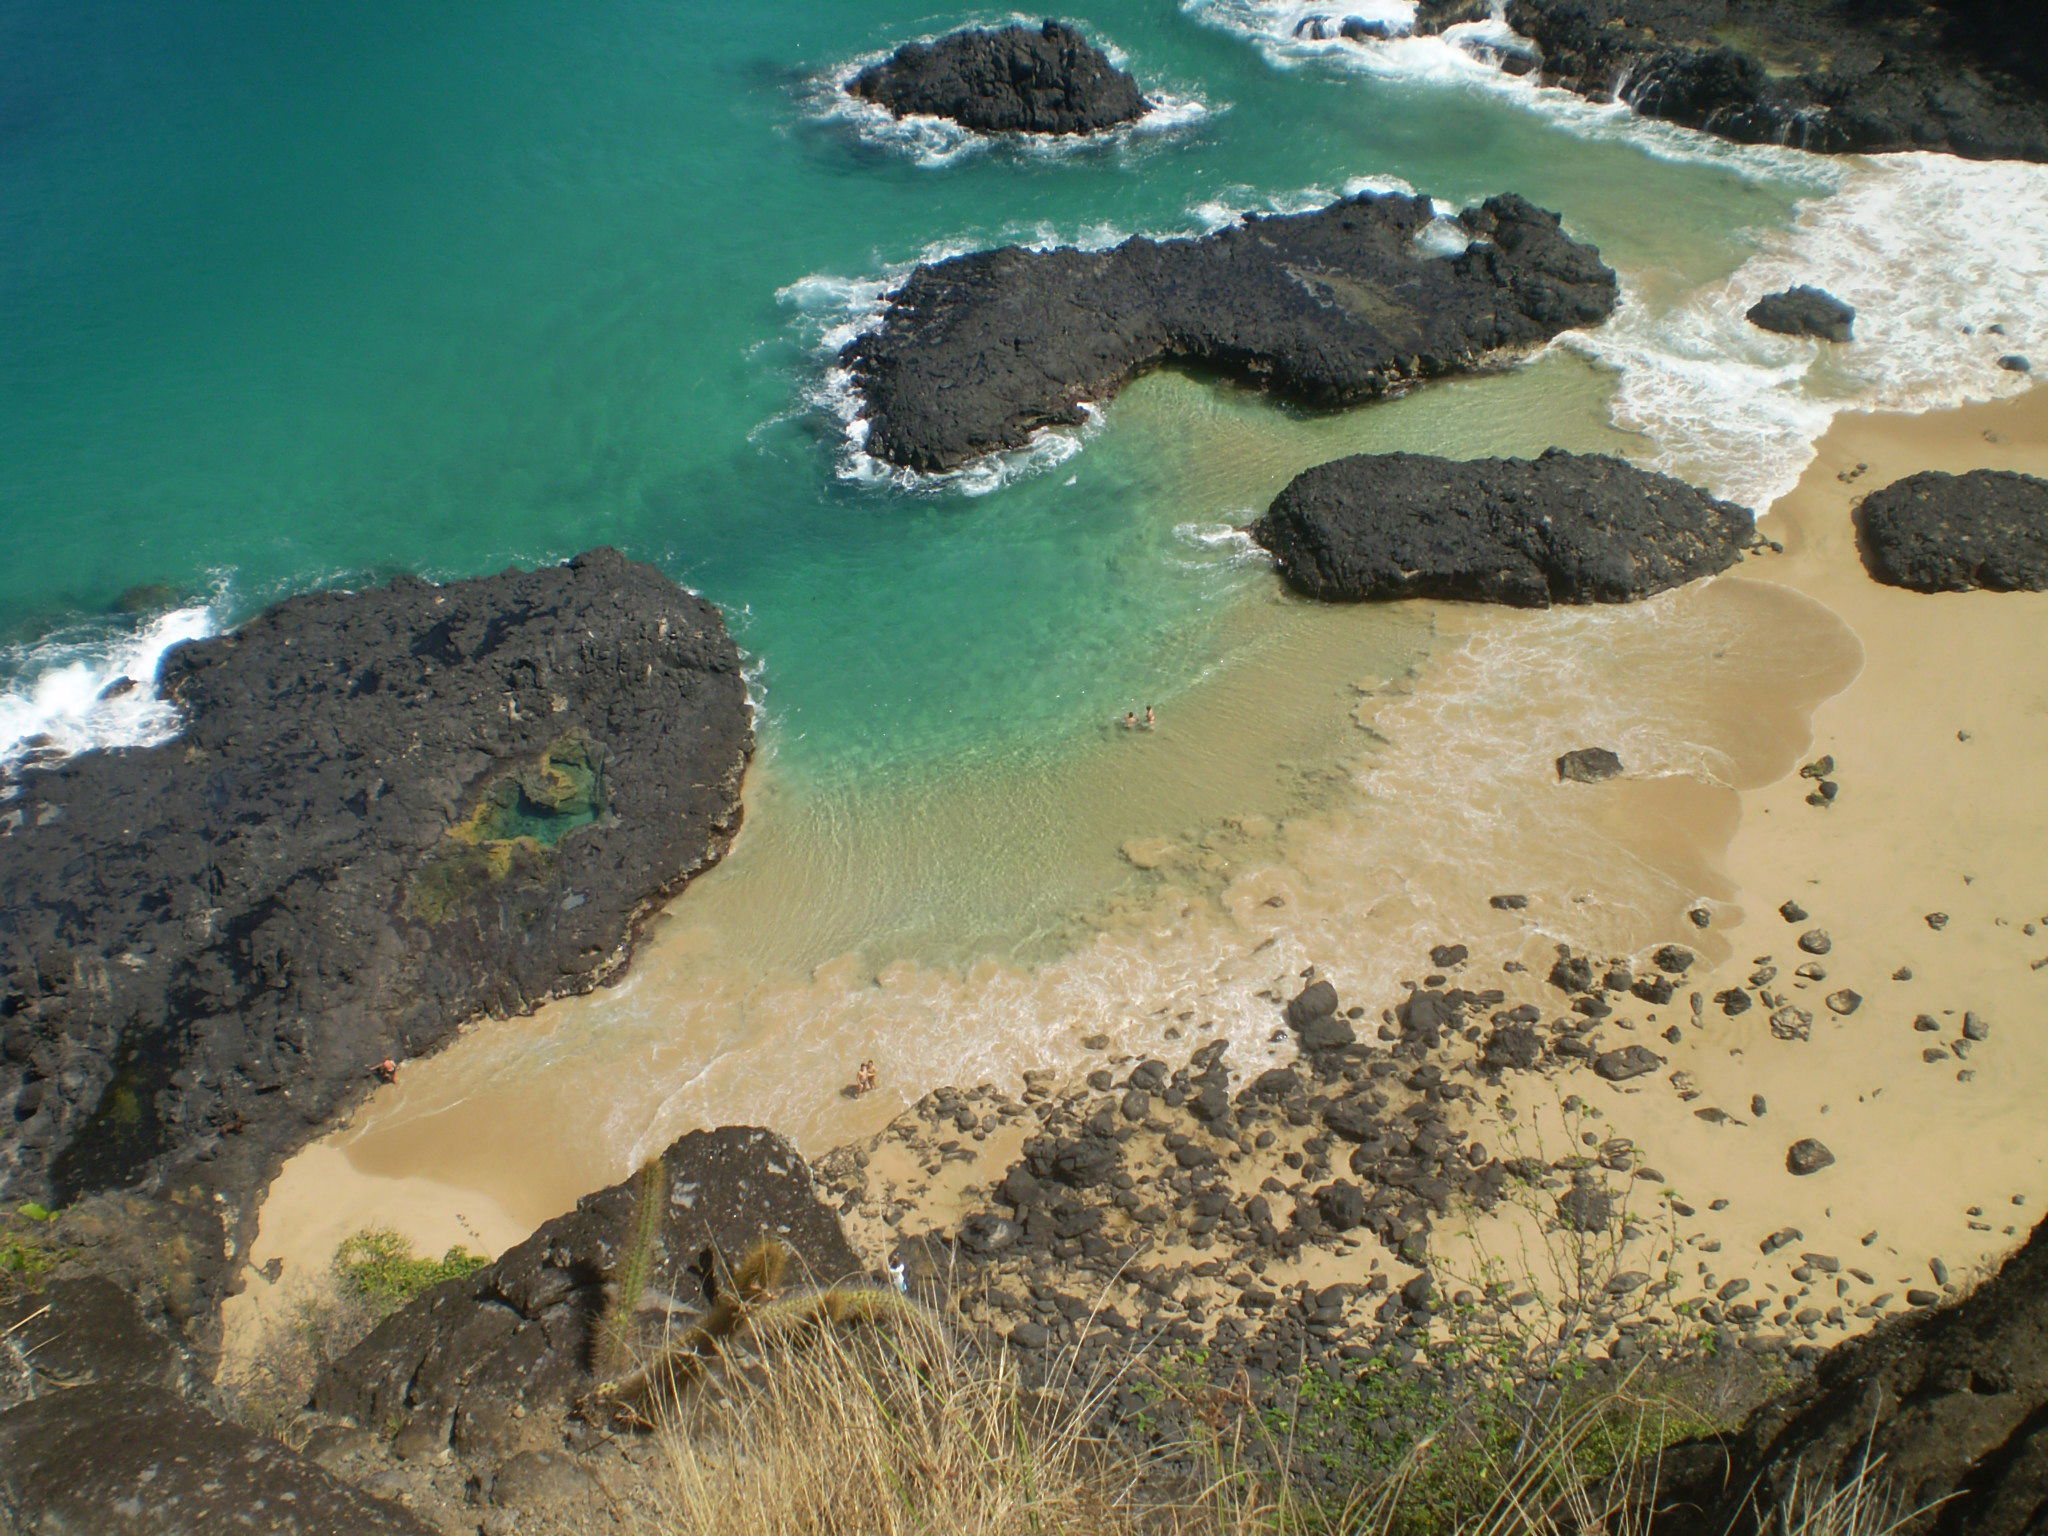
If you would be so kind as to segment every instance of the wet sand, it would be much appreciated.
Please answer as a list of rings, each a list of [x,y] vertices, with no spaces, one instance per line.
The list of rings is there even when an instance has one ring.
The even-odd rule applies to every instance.
[[[1713,970],[1708,997],[1772,953],[1787,973],[1798,960],[1776,905],[1795,894],[1832,933],[1828,984],[1797,994],[1818,1016],[1810,1043],[1773,1041],[1759,1011],[1657,1047],[1703,1096],[1573,1080],[1697,1210],[1730,1199],[1697,1234],[1733,1254],[1787,1223],[1840,1248],[1876,1226],[1900,1273],[1940,1252],[1955,1269],[1989,1260],[2026,1227],[1993,1206],[2048,1195],[2041,1145],[2027,1145],[2026,1011],[2048,941],[2022,932],[2048,909],[2032,871],[2048,868],[2026,768],[2048,745],[2048,662],[2027,654],[2048,598],[1891,593],[1863,575],[1847,530],[1848,500],[1914,467],[2048,467],[2048,406],[2022,401],[1923,418],[1843,418],[1803,485],[1763,525],[1788,547],[1725,578],[1626,609],[1527,614],[1452,605],[1410,606],[1442,638],[1416,676],[1359,610],[1314,610],[1274,594],[1266,637],[1146,740],[1102,757],[1072,787],[1101,799],[1112,785],[1161,814],[1099,816],[1090,856],[1127,871],[1050,961],[878,962],[852,949],[756,975],[747,920],[797,921],[744,889],[749,842],[776,838],[771,799],[726,867],[676,903],[622,988],[477,1030],[373,1098],[350,1125],[289,1165],[271,1193],[252,1260],[317,1277],[340,1235],[381,1220],[437,1251],[462,1233],[495,1251],[691,1125],[750,1120],[786,1130],[810,1153],[873,1132],[926,1088],[1089,1067],[1088,1037],[1163,1054],[1226,1033],[1240,1072],[1273,1053],[1274,1002],[1319,965],[1351,999],[1392,1001],[1439,941],[1547,971],[1556,943],[1626,955],[1681,939]],[[1974,1009],[1998,1024],[1972,1084],[1919,1058],[1932,1037],[1911,1030],[1914,1012]],[[1630,774],[1600,787],[1557,783],[1552,759],[1586,744],[1618,749]],[[1824,750],[1839,758],[1842,798],[1828,811],[1807,807],[1796,765]],[[1840,1161],[1809,1180],[1785,1174],[1785,1144],[1807,1134],[1824,1138]],[[862,1055],[882,1061],[885,1091],[855,1104],[836,1090]],[[1719,1105],[1746,1121],[1750,1094],[1765,1093],[1770,1113],[1748,1127],[1707,1123],[1694,1111]],[[1836,1025],[1817,998],[1846,983],[1870,1000]],[[246,1329],[274,1288],[259,1280],[231,1311],[230,1329]],[[801,850],[785,847],[758,884],[784,886]],[[1536,1136],[1556,1107],[1530,1102],[1523,1123]],[[1494,911],[1489,895],[1526,893],[1526,910]],[[1703,899],[1715,921],[1698,931],[1683,914]],[[713,915],[724,879],[744,898]],[[1953,919],[1938,935],[1921,918],[1939,908]],[[1656,1026],[1690,1021],[1682,999]]]

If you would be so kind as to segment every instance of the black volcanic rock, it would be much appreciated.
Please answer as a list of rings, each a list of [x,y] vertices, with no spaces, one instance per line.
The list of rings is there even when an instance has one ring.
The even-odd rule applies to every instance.
[[[1992,1280],[1958,1305],[1898,1316],[1822,1357],[1811,1383],[1759,1409],[1737,1433],[1721,1441],[1695,1442],[1665,1449],[1655,1536],[1759,1536],[1761,1513],[1777,1510],[1796,1478],[1812,1506],[1873,1468],[1909,1515],[1895,1528],[1901,1536],[2030,1536],[2039,1531],[2044,1498],[2042,1427],[2048,1416],[2048,1226],[2042,1226]]]
[[[1603,782],[1618,776],[1626,770],[1621,759],[1612,749],[1597,747],[1575,749],[1556,758],[1555,767],[1559,779],[1588,784]]]
[[[373,1063],[429,1052],[466,1019],[514,1014],[614,977],[644,912],[721,856],[736,828],[751,731],[738,655],[715,609],[650,568],[603,549],[563,566],[435,586],[407,576],[379,589],[300,596],[275,605],[231,635],[178,647],[165,660],[160,684],[188,721],[182,735],[160,747],[94,752],[26,773],[0,809],[0,1106],[0,1191],[48,1198],[136,1183],[199,1185],[182,1210],[211,1210],[210,1191],[241,1197],[369,1083]]]
[[[854,96],[881,105],[897,117],[924,115],[946,118],[976,131],[1045,134],[1091,134],[1139,119],[1149,107],[1131,76],[1113,65],[1103,52],[1066,24],[1048,19],[1036,28],[1023,25],[958,31],[929,43],[913,42],[856,75],[845,87]]]
[[[2048,590],[2048,480],[2011,472],[1978,470],[1958,476],[1932,471],[1912,475],[1868,495],[1856,512],[1866,567],[1881,582],[1922,592],[1987,590],[2000,591]]]
[[[1837,343],[1849,343],[1853,338],[1854,308],[1822,290],[1808,286],[1800,286],[1766,296],[1746,311],[1746,319],[1760,328],[1780,334],[1815,338]]]
[[[758,1239],[775,1238],[794,1254],[793,1282],[827,1287],[862,1271],[832,1209],[818,1200],[807,1164],[783,1137],[751,1126],[685,1134],[662,1154],[660,1180],[630,1179],[591,1194],[481,1271],[434,1288],[385,1321],[326,1372],[315,1388],[314,1405],[396,1440],[408,1457],[455,1452],[486,1464],[519,1451],[560,1444],[563,1412],[591,1387],[597,1324],[632,1250],[642,1194],[652,1190],[663,1212],[644,1277],[643,1310],[634,1329],[637,1349],[657,1349],[676,1320],[706,1309]]]
[[[1544,80],[1596,99],[1611,99],[1618,88],[1635,111],[1746,143],[1781,144],[1828,153],[1938,150],[1976,159],[2048,160],[2048,108],[2043,98],[2048,18],[2032,0],[1534,0],[1508,0],[1507,22],[1538,46]],[[1417,26],[1430,32],[1490,14],[1490,0],[1422,0]]]
[[[1367,193],[1303,215],[1257,216],[1206,236],[1162,240],[1134,237],[1108,250],[999,248],[920,266],[891,297],[878,328],[853,340],[839,355],[861,397],[868,453],[922,471],[945,471],[983,454],[1023,446],[1038,427],[1081,422],[1083,403],[1104,401],[1133,376],[1171,361],[1214,369],[1302,405],[1336,408],[1396,392],[1422,380],[1486,367],[1501,355],[1605,319],[1617,303],[1616,279],[1592,247],[1570,240],[1555,217],[1514,196],[1496,197],[1457,216],[1468,249],[1451,257],[1429,253],[1416,238],[1435,218],[1428,197]]]
[[[1352,456],[1311,468],[1290,482],[1251,532],[1274,555],[1287,582],[1309,596],[1333,602],[1425,597],[1490,601],[1519,606],[1630,601],[1725,570],[1754,535],[1751,514],[1676,480],[1609,457],[1551,450],[1536,460],[1496,459],[1457,461],[1406,453]]]

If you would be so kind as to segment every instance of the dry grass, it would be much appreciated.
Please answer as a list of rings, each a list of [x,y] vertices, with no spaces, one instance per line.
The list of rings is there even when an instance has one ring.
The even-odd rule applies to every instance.
[[[1491,1451],[1428,1441],[1413,1448],[1394,1474],[1335,1508],[1270,1471],[1288,1457],[1244,1414],[1169,1459],[1143,1457],[1101,1439],[1092,1429],[1101,1400],[1065,1381],[1042,1393],[1024,1389],[1008,1351],[977,1353],[928,1313],[912,1312],[880,1328],[822,1329],[727,1364],[661,1425],[668,1469],[658,1536],[1387,1536],[1432,1528],[1448,1536],[1643,1536],[1657,1449],[1666,1438],[1656,1404],[1612,1394],[1534,1423],[1516,1445]],[[1842,1491],[1798,1486],[1765,1523],[1766,1536],[1892,1536],[1903,1516],[1873,1467]],[[1412,1492],[1453,1453],[1457,1476],[1472,1480],[1471,1514],[1448,1524],[1418,1524]],[[1635,1469],[1599,1483],[1590,1479],[1618,1462]]]

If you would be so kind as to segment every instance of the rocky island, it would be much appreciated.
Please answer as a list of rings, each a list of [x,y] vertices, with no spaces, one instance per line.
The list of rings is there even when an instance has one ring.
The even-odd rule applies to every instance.
[[[1619,96],[1640,113],[1744,143],[1781,144],[1830,154],[1933,150],[1975,159],[2048,160],[2048,105],[2043,96],[2041,11],[2021,0],[1940,0],[1934,4],[1865,5],[1835,0],[1508,0],[1505,20],[1540,49],[1542,79],[1599,100]],[[1492,16],[1490,0],[1421,0],[1417,25],[1428,32]]]
[[[877,328],[852,340],[839,356],[861,399],[866,452],[889,463],[927,472],[951,470],[981,455],[1024,446],[1039,428],[1080,423],[1085,405],[1107,399],[1136,374],[1170,363],[1210,369],[1295,404],[1321,408],[1355,405],[1437,377],[1483,369],[1569,329],[1602,322],[1617,305],[1617,280],[1595,249],[1566,235],[1557,216],[1507,194],[1466,209],[1440,227],[1451,255],[1421,242],[1439,221],[1428,197],[1367,192],[1310,213],[1252,216],[1207,236],[1170,239],[1132,238],[1108,250],[998,248],[921,266],[891,295]]]
[[[855,75],[844,88],[855,97],[883,107],[898,118],[914,115],[942,117],[979,132],[1057,135],[1098,133],[1138,120],[1149,105],[1130,75],[1067,24],[1048,19],[1037,27],[1017,25],[994,29],[963,29],[930,42],[912,42]]]
[[[63,1200],[137,1185],[160,1191],[202,1227],[225,1215],[232,1226],[283,1158],[372,1085],[375,1066],[432,1051],[465,1022],[600,985],[619,971],[643,914],[721,856],[739,825],[739,783],[753,744],[740,658],[716,610],[648,566],[601,549],[561,566],[438,585],[407,576],[370,591],[317,593],[280,602],[232,633],[171,651],[158,684],[186,717],[183,732],[160,746],[90,753],[23,773],[0,806],[0,1098],[12,1110],[0,1135],[0,1189],[17,1199]],[[219,1232],[193,1250],[220,1254]]]
[[[1284,579],[1303,594],[1331,602],[1427,597],[1494,602],[1516,606],[1633,601],[1728,568],[1754,538],[1752,514],[1671,478],[1610,457],[1551,450],[1538,459],[1454,461],[1413,454],[1358,455],[1317,466],[1294,477],[1251,532],[1274,555]]]

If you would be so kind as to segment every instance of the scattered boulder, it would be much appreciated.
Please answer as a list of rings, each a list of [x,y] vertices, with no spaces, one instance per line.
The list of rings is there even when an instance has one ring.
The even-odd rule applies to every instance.
[[[1558,779],[1589,784],[1601,782],[1618,776],[1625,771],[1621,758],[1612,749],[1597,747],[1576,749],[1559,757],[1555,765]]]
[[[930,42],[912,42],[855,75],[845,87],[852,96],[881,105],[898,118],[914,115],[944,117],[979,132],[1051,135],[1092,134],[1138,120],[1150,107],[1132,77],[1068,24],[1050,19],[1035,27],[1021,24],[994,29],[963,29]]]
[[[850,342],[839,355],[861,400],[866,453],[920,471],[948,471],[985,454],[1024,447],[1039,428],[1083,422],[1083,403],[1105,401],[1133,376],[1176,361],[1217,369],[1295,403],[1326,408],[1361,403],[1433,378],[1472,371],[1613,312],[1617,281],[1595,250],[1564,235],[1557,217],[1508,194],[1463,211],[1455,223],[1469,247],[1455,257],[1430,254],[1415,237],[1438,218],[1428,196],[1366,193],[1302,215],[1252,215],[1209,235],[1158,240],[1137,236],[1106,250],[1000,248],[922,265],[889,297],[878,326]]]
[[[1821,1142],[1813,1138],[1803,1138],[1792,1145],[1787,1152],[1787,1169],[1796,1176],[1810,1175],[1832,1165],[1836,1160],[1833,1153]]]
[[[1746,319],[1760,328],[1779,334],[1814,338],[1840,344],[1853,340],[1855,309],[1822,290],[1808,286],[1799,286],[1766,296],[1747,311]]]
[[[1311,468],[1294,478],[1251,531],[1274,556],[1286,581],[1304,594],[1326,601],[1370,601],[1422,597],[1493,602],[1523,607],[1632,601],[1726,570],[1755,536],[1752,514],[1669,477],[1602,455],[1580,455],[1553,449],[1536,459],[1451,460],[1409,453],[1355,455]]]
[[[1655,1071],[1663,1065],[1663,1059],[1642,1045],[1630,1045],[1601,1054],[1594,1060],[1594,1069],[1597,1075],[1610,1082],[1627,1081]]]
[[[1917,592],[2048,591],[2048,480],[2006,471],[1976,470],[1960,476],[1931,471],[1906,477],[1865,497],[1856,514],[1866,566],[1877,581]]]

